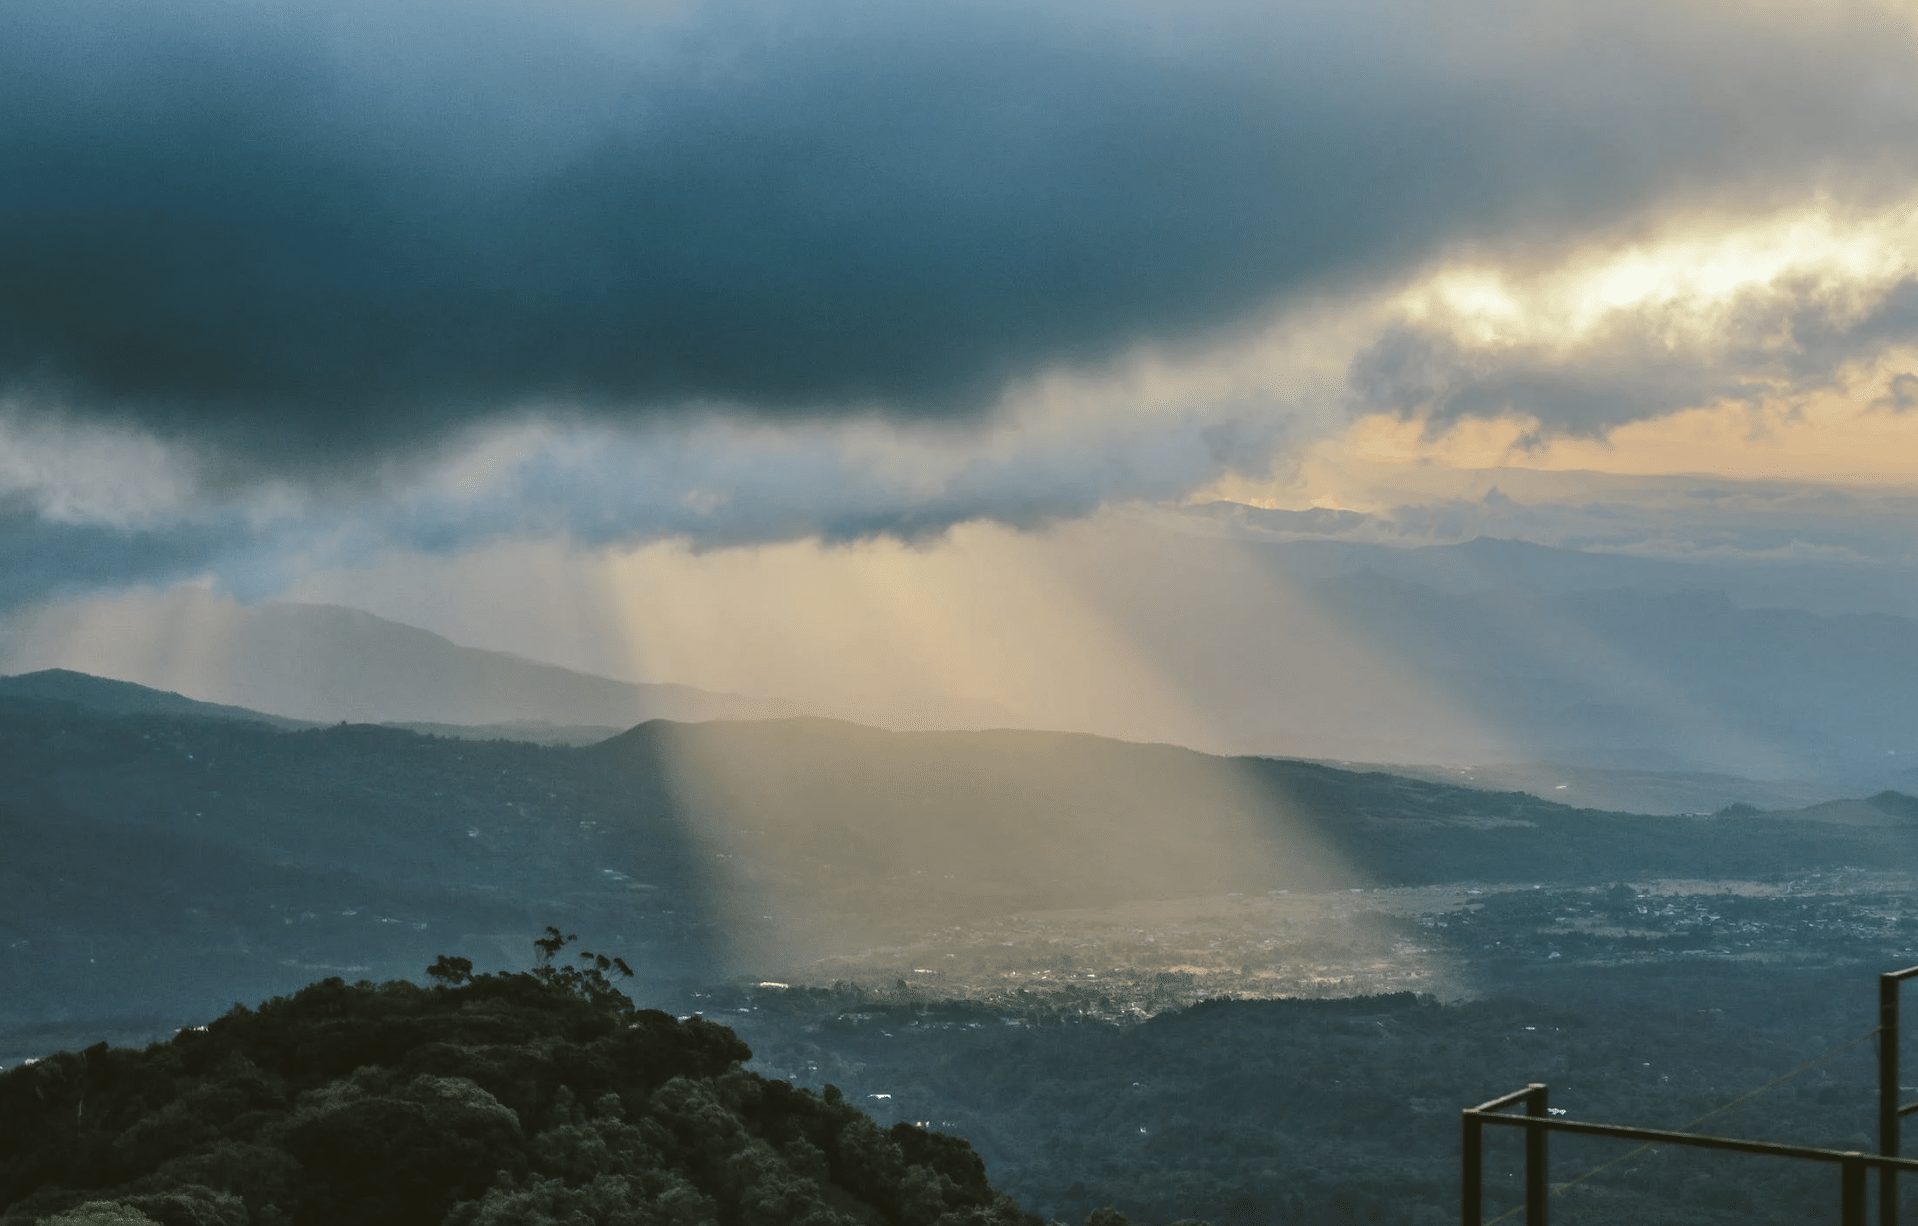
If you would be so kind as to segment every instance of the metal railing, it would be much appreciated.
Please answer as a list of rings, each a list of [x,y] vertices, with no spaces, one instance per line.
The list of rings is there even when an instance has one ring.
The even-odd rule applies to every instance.
[[[1918,1102],[1899,1104],[1901,1094],[1899,1065],[1900,1030],[1899,1017],[1901,987],[1904,982],[1918,976],[1918,966],[1882,973],[1879,980],[1878,1106],[1880,1154],[1893,1157],[1901,1152],[1901,1121],[1904,1116],[1918,1110]],[[1899,1212],[1897,1185],[1897,1167],[1883,1168],[1880,1173],[1879,1226],[1898,1226]]]
[[[1875,1033],[1878,1052],[1878,1154],[1750,1140],[1708,1134],[1573,1120],[1551,1114],[1548,1086],[1539,1082],[1461,1111],[1461,1226],[1481,1226],[1484,1222],[1484,1128],[1493,1126],[1523,1129],[1525,1144],[1523,1205],[1493,1220],[1501,1221],[1522,1211],[1525,1226],[1547,1226],[1550,1196],[1596,1172],[1589,1172],[1555,1190],[1549,1181],[1548,1138],[1552,1132],[1640,1142],[1641,1147],[1671,1145],[1835,1165],[1839,1175],[1838,1195],[1841,1226],[1866,1226],[1870,1171],[1878,1171],[1879,1226],[1898,1226],[1898,1176],[1900,1171],[1918,1171],[1918,1159],[1899,1157],[1901,1118],[1918,1111],[1918,1102],[1899,1103],[1899,1006],[1902,983],[1918,976],[1918,966],[1880,975],[1879,1026],[1838,1049],[1843,1051]],[[1802,1066],[1800,1072],[1823,1062],[1829,1055]]]

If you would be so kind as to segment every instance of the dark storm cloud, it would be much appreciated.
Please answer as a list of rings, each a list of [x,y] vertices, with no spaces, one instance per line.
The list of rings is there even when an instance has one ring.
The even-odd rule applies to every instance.
[[[198,573],[217,563],[233,561],[247,546],[248,531],[236,520],[194,524],[172,523],[157,527],[129,527],[51,519],[20,498],[0,500],[0,611],[58,596],[131,583],[166,583]]]
[[[1751,5],[1374,0],[1343,4],[601,4],[287,3],[12,0],[0,26],[0,389],[78,415],[115,417],[287,469],[411,444],[510,409],[554,403],[614,415],[718,404],[774,415],[879,412],[919,417],[978,412],[1015,376],[1230,325],[1291,291],[1400,270],[1449,244],[1542,245],[1678,202],[1762,205],[1820,189],[1864,191],[1901,172],[1914,131],[1909,42],[1877,7],[1833,4],[1810,15]]]

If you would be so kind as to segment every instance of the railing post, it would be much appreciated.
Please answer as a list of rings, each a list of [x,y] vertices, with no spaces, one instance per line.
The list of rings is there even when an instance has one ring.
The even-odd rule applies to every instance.
[[[1866,1226],[1867,1216],[1866,1208],[1867,1170],[1862,1153],[1853,1152],[1847,1154],[1841,1161],[1841,1226]]]
[[[1901,1149],[1900,1127],[1899,1012],[1901,979],[1895,974],[1886,972],[1879,977],[1879,1041],[1878,1045],[1879,1151],[1883,1156],[1896,1157]],[[1879,1173],[1879,1226],[1897,1226],[1899,1219],[1897,1170],[1884,1166]]]
[[[1466,1109],[1462,1113],[1461,1178],[1461,1226],[1481,1226],[1483,1219],[1483,1125],[1476,1110]]]
[[[1547,1156],[1548,1132],[1541,1127],[1526,1127],[1525,1133],[1525,1226],[1547,1226],[1549,1190]],[[1525,1103],[1526,1114],[1530,1117],[1543,1118],[1548,1116],[1549,1090],[1544,1083],[1532,1083],[1528,1088]]]

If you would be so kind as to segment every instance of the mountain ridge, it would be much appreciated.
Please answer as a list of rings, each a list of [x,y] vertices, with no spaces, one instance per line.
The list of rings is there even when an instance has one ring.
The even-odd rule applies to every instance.
[[[1596,885],[1656,877],[1749,876],[1847,865],[1918,866],[1918,822],[1854,824],[1786,814],[1752,820],[1631,815],[1562,805],[1532,796],[1278,758],[1235,758],[1072,733],[891,731],[820,717],[693,723],[652,720],[587,748],[444,739],[371,724],[283,729],[250,720],[91,712],[68,703],[0,701],[0,759],[10,764],[0,819],[0,928],[31,939],[0,942],[0,982],[35,985],[0,1004],[0,1027],[155,1010],[183,1015],[247,992],[286,991],[319,966],[391,975],[434,945],[484,948],[550,920],[623,947],[654,985],[738,973],[782,980],[825,957],[934,939],[950,951],[1017,915],[1192,900],[1476,883]],[[101,976],[94,961],[140,968],[139,976]]]
[[[196,718],[246,720],[283,728],[308,727],[310,723],[250,708],[195,699],[178,692],[64,668],[56,667],[0,677],[0,699],[8,698],[71,704],[105,714],[139,714],[172,715]]]
[[[166,691],[191,693],[210,705],[236,707],[310,723],[414,723],[471,726],[524,723],[624,727],[656,717],[690,720],[759,717],[793,713],[790,704],[774,699],[720,692],[672,682],[633,682],[595,674],[513,653],[463,645],[433,631],[341,605],[277,602],[245,607],[207,597],[180,598],[189,604],[161,619],[173,632],[219,644],[217,654],[183,649],[149,619],[90,626],[74,640],[87,644],[85,669],[61,640],[42,648],[15,648],[10,665],[19,672],[64,668]]]

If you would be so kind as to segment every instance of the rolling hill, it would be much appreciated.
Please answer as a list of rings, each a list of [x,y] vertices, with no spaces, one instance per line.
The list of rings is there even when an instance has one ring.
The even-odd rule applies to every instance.
[[[284,991],[316,973],[399,974],[431,948],[514,949],[539,922],[563,922],[631,954],[648,982],[801,967],[820,956],[914,939],[1023,912],[1254,892],[1467,882],[1604,882],[1635,877],[1765,875],[1832,865],[1918,866],[1918,824],[1847,825],[1807,818],[1658,818],[1574,808],[1531,797],[1290,760],[1220,758],[1183,749],[1049,733],[900,733],[818,719],[680,724],[655,720],[585,749],[450,739],[363,725],[287,730],[236,718],[92,712],[68,702],[14,697],[0,703],[0,847],[0,979],[39,987],[7,995],[0,1025],[159,1012],[184,1015],[246,992]]]
[[[0,678],[0,700],[17,699],[70,704],[103,715],[149,715],[242,720],[286,728],[305,726],[302,722],[236,706],[199,701],[177,693],[59,668]]]

